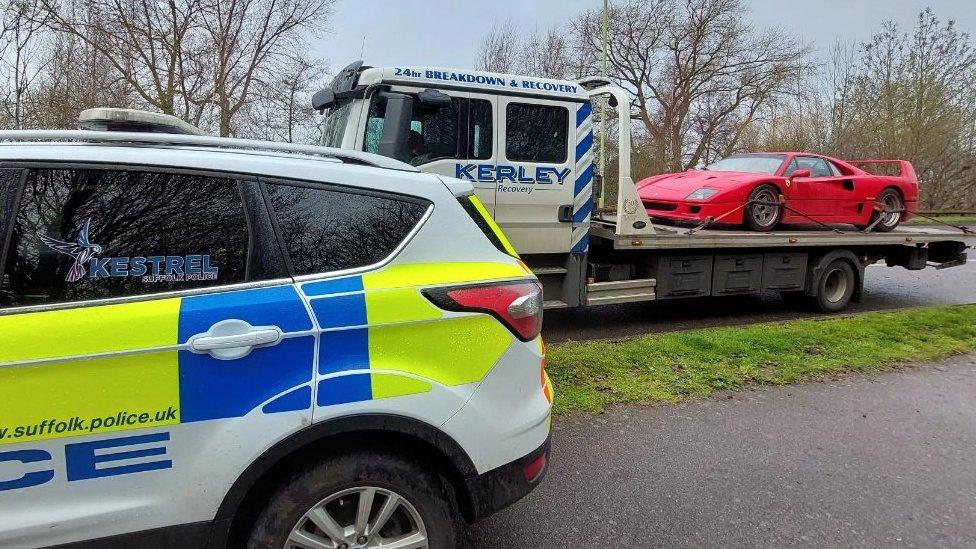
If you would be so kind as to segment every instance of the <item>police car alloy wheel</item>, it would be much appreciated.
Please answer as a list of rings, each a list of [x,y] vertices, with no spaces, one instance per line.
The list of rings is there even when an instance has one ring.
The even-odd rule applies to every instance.
[[[418,459],[403,458],[384,449],[349,452],[307,467],[282,483],[281,487],[269,500],[255,522],[247,548],[316,549],[444,549],[455,547],[457,527],[456,504],[445,480]]]
[[[396,492],[372,486],[347,489],[330,496],[308,511],[292,529],[285,547],[299,549],[309,547],[335,547],[339,549],[352,549],[384,547],[409,548],[427,546],[427,531],[421,516],[410,502]]]

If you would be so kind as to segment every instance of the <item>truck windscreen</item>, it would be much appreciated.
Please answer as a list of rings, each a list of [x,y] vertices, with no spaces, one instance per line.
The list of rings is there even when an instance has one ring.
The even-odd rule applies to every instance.
[[[351,98],[346,100],[337,102],[330,110],[324,120],[323,126],[322,143],[323,146],[340,148],[342,146],[342,142],[353,101]]]

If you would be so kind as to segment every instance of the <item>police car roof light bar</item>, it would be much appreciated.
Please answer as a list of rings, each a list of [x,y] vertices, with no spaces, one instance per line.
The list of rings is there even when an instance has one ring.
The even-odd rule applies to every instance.
[[[0,135],[0,142],[34,142],[38,141],[134,144],[150,144],[207,147],[218,149],[249,150],[269,152],[292,153],[331,159],[342,162],[405,171],[418,172],[417,168],[397,160],[365,152],[310,145],[199,135],[162,133],[75,130],[1,130]]]

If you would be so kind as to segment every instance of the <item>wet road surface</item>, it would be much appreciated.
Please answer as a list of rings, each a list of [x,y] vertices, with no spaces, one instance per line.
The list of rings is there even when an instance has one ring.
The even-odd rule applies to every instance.
[[[796,311],[785,306],[776,292],[756,295],[721,298],[703,298],[604,306],[581,309],[547,310],[544,316],[543,337],[550,342],[571,340],[621,338],[637,334],[717,326],[736,325],[820,316],[814,313]],[[901,267],[889,268],[882,265],[873,265],[866,268],[864,298],[861,303],[852,303],[847,312],[851,313],[899,308],[976,302],[976,254],[972,254],[969,263],[963,266],[940,270],[929,268],[919,271],[909,271]]]
[[[677,405],[618,408],[602,415],[575,415],[555,420],[551,468],[542,485],[522,501],[466,531],[468,549],[610,547],[619,548],[680,547],[976,547],[976,357],[959,357],[937,364],[885,374],[850,376],[826,382],[774,388],[759,388]]]

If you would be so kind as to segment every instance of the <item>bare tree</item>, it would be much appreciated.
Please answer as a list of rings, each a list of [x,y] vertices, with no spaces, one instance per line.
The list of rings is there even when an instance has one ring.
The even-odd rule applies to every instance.
[[[325,22],[332,13],[336,0],[202,0],[207,2],[201,24],[214,45],[211,69],[213,74],[212,92],[207,100],[216,106],[219,133],[226,136],[233,133],[233,118],[252,98],[256,82],[272,80],[303,46],[303,42],[310,35],[323,30]]]
[[[114,72],[112,65],[100,52],[72,34],[55,34],[52,38],[48,49],[40,61],[44,67],[36,82],[29,91],[27,107],[30,113],[29,121],[33,127],[60,128],[74,128],[80,110],[105,105],[123,106],[138,105],[136,95],[131,86]]]
[[[247,104],[256,99],[255,93],[258,83],[278,81],[296,55],[305,48],[306,41],[323,31],[337,0],[77,0],[64,4],[53,4],[54,0],[38,0],[42,3],[52,28],[60,34],[69,35],[91,47],[110,64],[112,71],[134,91],[140,106],[179,116],[195,124],[215,127],[223,137],[235,133],[234,119]]]
[[[40,56],[41,50],[38,43],[48,24],[48,16],[36,0],[9,0],[3,12],[3,26],[0,36],[4,53],[2,61],[9,82],[5,90],[9,98],[3,103],[11,126],[18,129],[24,127],[24,102],[29,89],[43,69],[43,63],[31,62]]]
[[[59,33],[72,36],[95,50],[131,88],[144,106],[166,113],[183,117],[192,122],[198,122],[201,112],[189,109],[192,98],[187,97],[187,84],[198,81],[198,76],[186,72],[188,54],[199,41],[192,35],[201,9],[198,0],[79,0],[61,5],[52,3],[52,0],[40,0],[45,9],[52,28]]]
[[[318,136],[316,112],[310,106],[310,95],[319,89],[319,84],[327,70],[324,62],[308,60],[302,57],[296,57],[283,67],[283,71],[274,80],[257,82],[255,97],[241,112],[241,118],[235,125],[235,132],[239,135],[247,137],[292,142],[314,142]]]
[[[566,39],[564,30],[558,28],[551,28],[543,34],[535,33],[522,45],[518,54],[518,66],[519,72],[529,75],[560,79],[583,76],[576,73],[577,68],[572,61],[571,52],[572,44]]]
[[[502,24],[495,23],[481,41],[478,60],[475,66],[480,70],[504,73],[512,72],[516,65],[517,59],[517,42],[515,38],[514,26],[511,20],[507,20]]]
[[[808,49],[780,30],[758,32],[745,23],[745,10],[740,0],[655,0],[650,2],[630,2],[612,6],[609,13],[610,38],[608,56],[612,77],[634,95],[633,107],[650,138],[653,162],[658,170],[678,171],[735,151],[744,133],[766,105],[778,98],[791,93],[807,63]],[[596,72],[601,49],[599,41],[600,12],[592,11],[583,14],[573,25],[587,42],[590,54],[586,59],[592,71]]]

